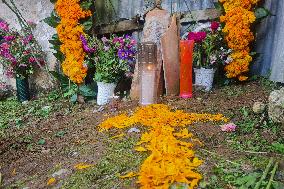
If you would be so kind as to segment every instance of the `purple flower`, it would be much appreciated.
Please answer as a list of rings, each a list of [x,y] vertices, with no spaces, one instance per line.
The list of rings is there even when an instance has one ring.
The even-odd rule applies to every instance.
[[[15,36],[4,36],[4,39],[7,41],[11,41],[15,39]]]
[[[107,43],[108,41],[109,40],[105,37],[101,37],[103,38],[101,39],[103,43]]]
[[[5,31],[9,31],[9,27],[7,23],[2,21],[2,23],[0,20],[0,29],[4,30]]]
[[[129,55],[129,52],[123,49],[119,49],[118,51],[118,55],[119,59],[124,60],[128,59]]]
[[[83,48],[86,53],[93,53],[97,50],[94,48],[90,48],[88,45],[88,43],[85,37],[83,36],[85,35],[80,35],[80,38],[82,42]]]
[[[108,46],[104,46],[104,50],[107,51],[111,48]]]

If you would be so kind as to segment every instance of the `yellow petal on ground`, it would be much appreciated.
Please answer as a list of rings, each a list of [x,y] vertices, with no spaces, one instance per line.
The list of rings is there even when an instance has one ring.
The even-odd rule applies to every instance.
[[[137,174],[133,172],[131,172],[127,173],[127,174],[123,176],[119,176],[121,179],[130,178],[137,176]]]
[[[83,163],[78,163],[80,164],[76,164],[74,167],[75,169],[80,170],[86,169],[91,167],[95,165]]]
[[[196,188],[198,182],[202,179],[202,175],[197,172],[198,168],[203,162],[197,158],[193,149],[194,145],[192,142],[199,143],[198,139],[194,139],[192,133],[190,133],[187,127],[197,122],[226,122],[227,120],[222,114],[208,114],[188,113],[181,111],[172,111],[171,108],[165,105],[157,104],[138,108],[132,115],[122,114],[108,119],[99,125],[99,128],[103,130],[108,130],[114,128],[119,129],[123,129],[131,126],[137,124],[145,126],[148,130],[142,134],[140,140],[136,145],[135,150],[141,152],[149,151],[150,154],[141,165],[139,173],[135,173],[131,172],[119,178],[128,178],[138,176],[138,182],[142,188],[139,189],[168,189],[172,183],[178,182],[188,184],[190,189]],[[180,139],[190,139],[188,140],[182,140]]]
[[[53,185],[56,181],[56,179],[54,178],[50,178],[47,182],[47,186]]]
[[[149,151],[143,147],[139,146],[140,147],[136,147],[135,150],[139,152],[144,152]]]
[[[122,137],[126,135],[122,133],[122,134],[117,135],[110,138],[111,139],[121,138]]]
[[[11,174],[13,176],[17,175],[16,174],[16,168],[14,168]]]

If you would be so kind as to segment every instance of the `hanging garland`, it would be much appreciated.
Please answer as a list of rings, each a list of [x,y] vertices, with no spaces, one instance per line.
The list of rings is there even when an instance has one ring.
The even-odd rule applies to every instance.
[[[252,58],[250,54],[250,49],[249,44],[254,40],[254,36],[251,30],[250,31],[251,24],[255,22],[256,18],[254,12],[252,10],[259,0],[219,0],[220,3],[222,3],[226,14],[220,17],[220,21],[225,23],[225,27],[224,27],[223,31],[226,35],[226,40],[228,44],[229,48],[233,50],[232,54],[230,56],[233,61],[225,66],[226,76],[229,78],[237,78],[241,81],[245,81],[249,78],[245,75],[249,70],[249,66],[252,61]]]
[[[55,5],[55,9],[57,13],[60,17],[61,21],[56,28],[59,38],[59,39],[62,44],[60,47],[60,51],[64,54],[65,58],[62,64],[63,73],[69,77],[71,81],[77,84],[83,83],[87,73],[87,67],[84,66],[83,61],[84,63],[85,54],[82,47],[82,43],[80,39],[80,35],[84,33],[84,27],[79,24],[79,20],[91,16],[91,11],[84,11],[80,6],[80,0],[58,0]]]

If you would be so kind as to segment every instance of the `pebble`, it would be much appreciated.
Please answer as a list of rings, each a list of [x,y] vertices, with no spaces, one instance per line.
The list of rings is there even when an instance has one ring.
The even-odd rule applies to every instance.
[[[128,133],[135,133],[133,132],[138,133],[142,132],[138,129],[136,128],[132,128],[128,130]]]
[[[52,177],[54,177],[58,178],[62,176],[66,175],[70,173],[70,171],[66,169],[60,169],[60,170],[52,174]]]

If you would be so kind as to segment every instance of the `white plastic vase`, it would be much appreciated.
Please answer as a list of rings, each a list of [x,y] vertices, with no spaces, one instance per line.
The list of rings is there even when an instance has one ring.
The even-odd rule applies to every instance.
[[[213,85],[214,75],[216,70],[215,69],[211,69],[201,68],[200,69],[194,68],[195,76],[195,84],[196,86],[200,86],[204,88],[206,92],[211,90]]]
[[[98,89],[97,100],[97,104],[100,105],[105,105],[109,103],[111,99],[114,95],[114,91],[116,87],[116,84],[115,83],[111,83],[97,82]]]

